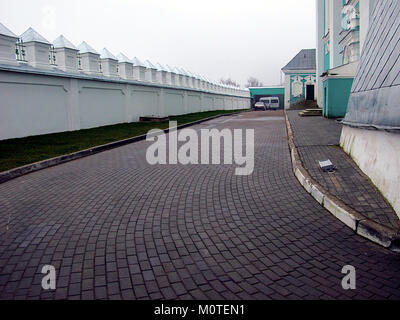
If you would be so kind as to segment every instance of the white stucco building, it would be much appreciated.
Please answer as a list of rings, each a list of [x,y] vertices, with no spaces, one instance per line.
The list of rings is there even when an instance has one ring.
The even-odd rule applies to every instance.
[[[285,76],[285,109],[289,108],[292,105],[302,100],[315,100],[316,71],[316,49],[303,49],[284,67],[281,69]]]

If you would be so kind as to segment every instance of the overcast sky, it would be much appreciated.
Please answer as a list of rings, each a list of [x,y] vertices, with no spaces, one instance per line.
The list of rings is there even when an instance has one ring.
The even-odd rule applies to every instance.
[[[213,80],[230,77],[244,86],[249,76],[254,76],[266,84],[271,85],[280,83],[280,70],[299,51],[304,48],[316,48],[315,13],[315,0],[247,0],[243,1],[229,0],[78,0],[20,0],[14,1],[0,0],[0,22],[18,35],[24,32],[28,27],[32,27],[48,40],[53,41],[61,33],[77,46],[84,40],[98,51],[105,47],[116,55],[121,52],[131,58],[135,56],[142,60],[148,59],[154,63],[158,62],[184,68],[195,73],[201,74]]]

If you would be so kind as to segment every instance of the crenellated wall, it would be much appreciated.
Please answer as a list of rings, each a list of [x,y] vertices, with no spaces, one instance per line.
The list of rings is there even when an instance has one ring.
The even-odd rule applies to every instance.
[[[165,67],[158,63],[157,67],[147,60],[143,63],[135,57],[132,61],[121,53],[116,57],[104,47],[99,53],[84,41],[77,48],[62,35],[51,43],[30,27],[19,37],[0,23],[0,140],[51,133],[91,128],[106,125],[138,121],[141,116],[164,116],[216,110],[249,109],[251,100],[249,90],[227,86],[207,79],[180,68]]]
[[[173,86],[142,83],[138,81],[114,80],[99,76],[75,75],[53,71],[47,71],[2,65],[0,69],[0,140],[27,136],[90,128],[120,123],[138,121],[140,116],[163,116],[215,110],[250,109],[250,97],[229,94],[221,94],[205,90],[182,88]]]

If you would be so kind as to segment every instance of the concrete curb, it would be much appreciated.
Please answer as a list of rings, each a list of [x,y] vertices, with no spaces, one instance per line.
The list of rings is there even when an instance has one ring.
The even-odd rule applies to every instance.
[[[290,150],[293,169],[295,176],[307,192],[328,211],[359,235],[372,241],[386,248],[399,252],[400,250],[400,237],[396,230],[390,228],[379,224],[363,215],[351,208],[342,201],[325,190],[317,181],[313,179],[304,167],[296,146],[294,142],[294,137],[290,122],[285,110],[285,115],[288,138],[288,142]]]
[[[27,174],[64,163],[85,157],[132,143],[144,140],[146,139],[146,134],[117,141],[87,149],[64,155],[44,160],[6,171],[0,172],[0,184],[5,182]],[[241,113],[251,111],[249,110],[244,110],[240,112],[223,114],[199,120],[181,125],[177,127],[178,130],[208,121],[222,117],[236,115]],[[169,128],[163,130],[165,133],[169,133]]]

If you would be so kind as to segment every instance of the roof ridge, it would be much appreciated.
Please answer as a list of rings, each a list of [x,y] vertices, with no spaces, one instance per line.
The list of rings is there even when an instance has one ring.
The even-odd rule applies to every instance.
[[[54,47],[57,48],[67,48],[71,49],[78,50],[65,36],[61,34],[61,35],[56,38],[53,42]]]
[[[296,55],[293,59],[289,60],[291,61],[283,67],[282,70],[308,70],[312,69],[312,70],[316,69],[316,49],[301,49]]]
[[[29,27],[20,37],[22,41],[26,43],[29,42],[38,42],[48,44],[50,44],[51,43],[47,40],[35,30],[31,27]]]
[[[99,53],[86,42],[84,40],[78,47],[79,51],[82,53],[92,53],[97,54]]]

